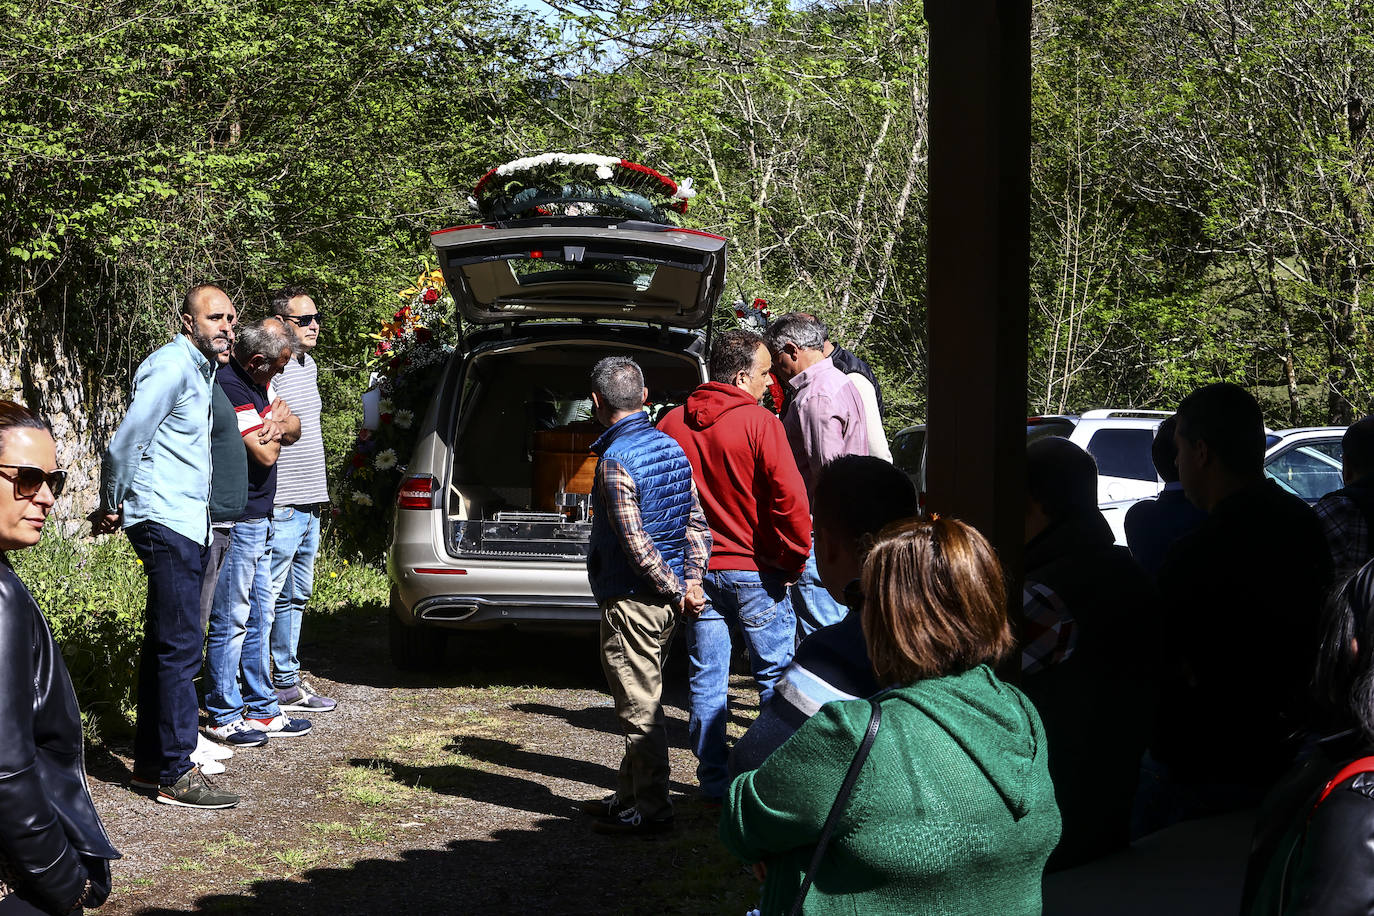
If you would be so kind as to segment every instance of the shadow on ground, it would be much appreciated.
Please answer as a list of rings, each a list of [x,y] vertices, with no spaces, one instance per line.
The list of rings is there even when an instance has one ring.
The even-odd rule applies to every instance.
[[[302,635],[300,655],[311,672],[334,681],[376,687],[459,687],[532,686],[560,689],[605,689],[595,628],[589,626],[585,632],[562,633],[515,629],[473,632],[449,631],[444,662],[437,670],[425,672],[403,672],[392,666],[387,648],[387,609],[376,613],[308,616]],[[669,683],[685,682],[687,667],[684,640],[675,635],[664,672]]]
[[[679,806],[677,830],[669,836],[646,839],[607,838],[591,833],[586,816],[550,817],[537,820],[534,829],[500,830],[483,839],[451,842],[445,850],[403,850],[393,859],[368,858],[345,868],[317,868],[291,880],[259,880],[246,885],[243,893],[207,895],[185,909],[152,907],[139,911],[145,916],[187,913],[310,914],[337,916],[384,913],[479,914],[516,914],[531,911],[572,916],[642,912],[640,905],[645,878],[673,880],[673,862],[692,858],[697,850],[714,841],[715,815],[686,803]],[[737,886],[738,905],[728,909],[744,911],[750,882],[737,875],[727,880]],[[738,872],[741,866],[713,857],[709,864],[719,882],[721,869]],[[670,907],[660,912],[681,913],[700,911]]]

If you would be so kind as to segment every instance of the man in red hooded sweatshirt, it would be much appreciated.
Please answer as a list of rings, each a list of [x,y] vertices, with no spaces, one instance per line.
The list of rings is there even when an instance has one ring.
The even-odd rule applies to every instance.
[[[810,513],[806,489],[780,420],[758,403],[767,387],[772,360],[760,336],[740,328],[723,333],[714,340],[709,357],[710,381],[697,388],[682,407],[674,408],[658,426],[681,445],[691,465],[702,507],[712,534],[712,549],[704,587],[708,604],[686,624],[690,665],[690,738],[699,763],[697,773],[702,798],[719,802],[727,787],[728,678],[731,653],[730,625],[737,625],[748,646],[753,675],[759,686],[761,708],[771,697],[776,680],[791,661],[797,628],[787,589],[800,575],[810,551]]]

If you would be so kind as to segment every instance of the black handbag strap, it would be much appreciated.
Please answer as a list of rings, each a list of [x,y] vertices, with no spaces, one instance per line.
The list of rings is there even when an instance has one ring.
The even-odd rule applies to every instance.
[[[866,732],[856,752],[823,826],[810,862],[790,911],[790,916],[800,916],[814,876],[823,858],[831,836],[844,811],[860,772],[874,742],[881,723],[882,707],[877,698],[869,699],[871,714]]]

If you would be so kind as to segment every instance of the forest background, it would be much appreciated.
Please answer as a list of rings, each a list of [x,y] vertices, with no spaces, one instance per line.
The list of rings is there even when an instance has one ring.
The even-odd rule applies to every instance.
[[[689,224],[731,239],[730,296],[767,298],[774,314],[800,307],[826,318],[836,340],[868,357],[884,383],[890,432],[925,417],[926,27],[920,2],[753,2],[749,0],[555,0],[536,9],[492,0],[369,0],[327,5],[285,0],[147,0],[86,5],[55,0],[0,0],[0,391],[42,407],[55,418],[64,461],[78,470],[71,500],[91,498],[95,460],[119,419],[133,367],[172,332],[181,291],[203,278],[223,283],[249,319],[264,312],[268,290],[291,281],[312,287],[328,320],[321,350],[332,458],[350,445],[369,341],[429,259],[428,231],[471,220],[468,192],[489,166],[519,156],[560,149],[622,155],[697,184]],[[1152,0],[1146,3],[1046,0],[1036,4],[1033,40],[1032,267],[1028,414],[1110,407],[1169,408],[1198,382],[1228,378],[1260,395],[1271,426],[1348,421],[1369,411],[1368,283],[1374,260],[1367,121],[1374,0]]]
[[[352,445],[374,334],[430,263],[429,231],[473,220],[467,195],[491,165],[546,151],[589,151],[636,160],[698,187],[686,224],[730,238],[729,300],[767,298],[775,315],[798,307],[822,315],[836,340],[868,357],[884,384],[889,433],[924,419],[926,366],[927,30],[919,0],[525,0],[358,0],[332,5],[289,0],[0,0],[0,393],[48,413],[73,480],[57,514],[77,520],[92,508],[100,454],[122,415],[133,367],[174,331],[181,292],[202,279],[223,283],[248,319],[265,313],[268,291],[290,281],[310,286],[326,318],[319,359],[331,468],[341,468]],[[1073,412],[1095,407],[1171,408],[1196,384],[1225,378],[1259,395],[1271,427],[1346,422],[1371,410],[1368,302],[1374,262],[1368,123],[1374,0],[1042,0],[1034,5],[1029,413]],[[140,631],[143,580],[122,538],[91,545],[52,537],[25,564],[63,644],[84,702],[128,716],[131,663]],[[329,548],[319,567],[317,601],[326,608],[385,602],[385,581]]]

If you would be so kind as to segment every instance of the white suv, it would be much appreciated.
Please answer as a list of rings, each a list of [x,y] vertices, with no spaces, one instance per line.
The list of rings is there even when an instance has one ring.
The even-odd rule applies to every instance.
[[[678,404],[706,378],[704,331],[724,287],[726,239],[669,225],[596,217],[552,217],[465,226],[432,234],[438,262],[464,322],[455,352],[436,387],[399,492],[387,563],[391,587],[390,637],[393,661],[402,669],[437,665],[450,634],[511,627],[594,631],[599,614],[586,577],[591,482],[596,459],[587,449],[602,429],[590,418],[590,368],[605,355],[628,355],[639,361],[655,408]]]

